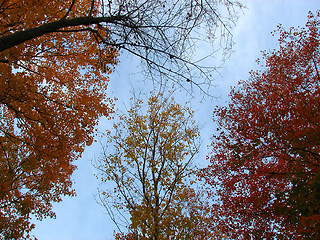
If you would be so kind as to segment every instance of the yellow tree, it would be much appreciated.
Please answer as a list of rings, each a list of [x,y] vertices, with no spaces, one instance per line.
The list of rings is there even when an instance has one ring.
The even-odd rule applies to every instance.
[[[115,188],[100,192],[100,199],[102,204],[107,210],[110,216],[120,229],[122,223],[129,229],[127,233],[117,235],[117,239],[210,239],[212,232],[207,226],[209,225],[208,206],[202,197],[202,193],[192,188],[193,175],[196,171],[192,163],[199,149],[199,130],[193,119],[193,111],[174,102],[172,97],[165,97],[162,93],[150,97],[146,106],[141,99],[136,100],[128,113],[119,115],[119,122],[114,124],[114,131],[106,133],[107,141],[103,156],[98,163],[101,171],[101,178],[103,182],[112,182]]]

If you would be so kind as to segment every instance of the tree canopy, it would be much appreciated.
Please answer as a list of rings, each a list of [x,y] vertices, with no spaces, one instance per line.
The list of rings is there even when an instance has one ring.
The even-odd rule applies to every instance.
[[[98,163],[101,180],[108,183],[100,195],[100,201],[119,228],[120,232],[116,235],[117,239],[212,239],[214,231],[210,228],[209,205],[200,190],[192,188],[192,183],[196,169],[192,162],[199,149],[199,131],[193,120],[193,111],[174,102],[173,98],[160,94],[150,97],[146,107],[141,99],[137,99],[127,113],[119,115],[120,121],[114,124],[114,132],[107,132],[107,143],[103,154]],[[123,231],[123,227],[128,229]]]
[[[292,28],[285,30],[280,26],[275,33],[279,33],[279,49],[264,53],[263,58],[260,62],[264,69],[260,71],[252,71],[249,80],[241,82],[239,86],[231,90],[231,100],[226,107],[215,108],[214,115],[219,127],[211,146],[210,165],[201,172],[200,176],[213,186],[219,197],[218,202],[212,210],[215,214],[215,219],[229,236],[238,239],[269,239],[273,238],[282,239],[319,239],[320,227],[320,152],[319,137],[320,105],[319,42],[320,12],[308,15],[308,21],[305,28]]]
[[[0,52],[0,130],[0,238],[9,239],[19,239],[27,233],[34,227],[30,222],[31,214],[40,219],[47,216],[54,217],[52,210],[52,202],[60,201],[62,195],[75,195],[72,190],[70,177],[75,168],[72,162],[78,158],[86,145],[91,144],[94,134],[94,128],[100,116],[108,116],[113,110],[113,100],[107,97],[108,77],[102,72],[111,73],[113,65],[117,63],[117,50],[110,47],[101,48],[89,32],[60,33],[47,34],[39,38],[33,38],[28,41]],[[0,1],[0,33],[1,38],[50,21],[64,16],[64,11],[69,5],[68,1],[34,1]],[[85,13],[91,5],[82,3],[75,6],[75,11]],[[1,48],[5,45],[1,42]]]

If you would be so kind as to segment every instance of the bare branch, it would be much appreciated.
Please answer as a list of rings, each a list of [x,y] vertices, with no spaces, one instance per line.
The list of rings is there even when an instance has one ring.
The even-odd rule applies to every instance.
[[[56,32],[63,28],[70,27],[74,27],[78,26],[89,25],[103,22],[106,23],[115,23],[120,20],[124,18],[123,16],[114,16],[112,17],[82,17],[70,19],[63,19],[53,22],[49,23],[33,28],[22,31],[17,32],[10,35],[4,36],[0,38],[0,52],[4,51],[10,48],[25,42],[32,39],[39,37],[46,34]]]
[[[76,1],[77,0],[72,0],[72,2],[66,13],[63,17],[62,19],[66,19],[69,14],[71,11]]]

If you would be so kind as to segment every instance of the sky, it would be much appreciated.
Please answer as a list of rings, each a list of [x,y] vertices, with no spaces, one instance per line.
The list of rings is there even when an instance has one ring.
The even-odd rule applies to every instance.
[[[248,79],[249,71],[257,68],[256,59],[261,57],[261,50],[270,50],[278,48],[277,38],[270,35],[280,22],[284,28],[304,26],[307,20],[307,15],[309,11],[315,12],[320,6],[320,0],[242,0],[248,8],[243,10],[237,24],[232,30],[235,44],[231,56],[225,63],[215,78],[215,87],[211,89],[211,94],[219,98],[202,100],[200,96],[192,100],[192,105],[196,111],[196,119],[202,127],[201,132],[203,142],[201,151],[198,157],[199,164],[206,165],[205,157],[208,152],[207,146],[210,142],[210,138],[214,132],[214,124],[212,120],[212,112],[215,106],[226,104],[230,87],[236,85],[238,81]],[[90,162],[100,157],[101,152],[97,143],[86,149],[81,159],[77,161],[78,170],[73,174],[74,187],[78,195],[73,198],[64,198],[62,202],[54,205],[54,210],[57,219],[46,219],[40,222],[35,220],[36,228],[31,232],[40,240],[112,240],[115,227],[104,209],[96,202],[95,197],[97,190],[101,185],[94,175],[96,171]],[[137,73],[138,62],[132,57],[125,54],[120,57],[120,64],[116,67],[116,71],[110,77],[110,96],[118,97],[117,107],[129,106],[129,99],[131,95],[132,86],[138,87],[144,85]],[[97,129],[102,132],[111,127],[112,122],[102,119]],[[152,89],[147,86],[144,90],[147,92]]]

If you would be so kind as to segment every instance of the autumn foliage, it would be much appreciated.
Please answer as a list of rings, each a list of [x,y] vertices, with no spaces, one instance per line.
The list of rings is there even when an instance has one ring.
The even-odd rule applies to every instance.
[[[136,99],[127,114],[119,114],[119,122],[115,123],[113,127],[114,131],[107,132],[104,153],[99,162],[100,176],[103,182],[109,183],[101,191],[100,200],[112,219],[123,233],[116,234],[116,239],[152,239],[156,240],[173,239],[211,239],[214,233],[209,226],[211,221],[209,217],[210,209],[203,192],[192,188],[192,183],[196,169],[192,162],[199,148],[199,130],[193,119],[193,111],[187,107],[178,104],[169,96],[158,94],[150,97],[146,105],[141,99]]]
[[[315,15],[309,14],[306,28],[292,28],[287,31],[280,26],[278,30],[280,49],[265,53],[261,62],[265,61],[264,70],[251,72],[250,80],[241,82],[239,86],[231,90],[231,100],[228,106],[216,108],[214,112],[215,119],[219,126],[218,133],[212,143],[212,152],[210,156],[210,165],[202,171],[201,176],[214,187],[212,193],[217,192],[219,197],[218,202],[214,207],[213,212],[216,216],[213,220],[217,221],[229,236],[236,239],[320,239],[320,104],[320,74],[319,63],[320,59],[319,12]]]
[[[70,177],[75,168],[72,162],[80,156],[85,146],[92,142],[94,128],[100,116],[108,116],[113,110],[112,100],[106,97],[106,90],[108,82],[107,74],[112,71],[112,65],[116,63],[117,51],[110,47],[100,46],[90,32],[76,31],[78,27],[74,27],[73,31],[69,31],[49,33],[12,47],[0,53],[0,189],[0,238],[11,239],[18,239],[34,227],[30,222],[31,213],[40,219],[48,216],[53,217],[52,202],[59,202],[62,195],[74,195],[71,185]],[[77,1],[68,16],[66,13],[73,1],[69,0],[9,0],[0,2],[0,37],[23,31],[50,22],[63,18],[73,17],[90,12],[94,16],[96,9],[90,9],[92,1]]]

